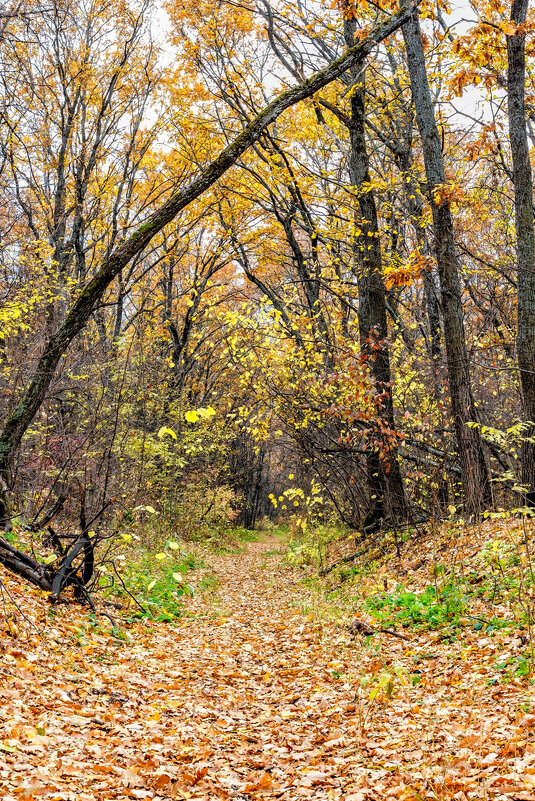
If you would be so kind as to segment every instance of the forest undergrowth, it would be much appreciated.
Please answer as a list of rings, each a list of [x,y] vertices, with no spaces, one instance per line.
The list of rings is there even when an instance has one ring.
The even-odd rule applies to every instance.
[[[535,708],[533,704],[532,580],[530,554],[531,527],[512,518],[469,527],[454,523],[407,532],[394,539],[384,536],[358,561],[344,564],[320,580],[312,548],[296,544],[286,531],[240,532],[218,548],[193,545],[194,554],[172,557],[183,566],[179,582],[162,569],[153,588],[153,613],[144,616],[128,595],[99,599],[96,617],[75,604],[50,605],[42,591],[29,588],[7,572],[2,573],[3,618],[0,639],[0,791],[6,801],[42,798],[87,801],[115,798],[196,799],[310,798],[361,801],[368,799],[535,799]],[[332,564],[355,548],[350,537],[330,542],[322,554]],[[384,632],[363,636],[347,631],[354,618]],[[157,607],[171,613],[169,597],[180,600],[175,614],[156,614]],[[180,594],[155,588],[187,584],[188,590]]]

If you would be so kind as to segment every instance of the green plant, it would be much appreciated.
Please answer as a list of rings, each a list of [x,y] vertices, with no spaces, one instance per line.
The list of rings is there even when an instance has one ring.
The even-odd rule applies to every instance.
[[[502,682],[509,682],[517,678],[526,678],[532,675],[533,671],[533,663],[530,654],[519,654],[521,655],[511,656],[501,662],[496,663],[495,668],[502,676]]]
[[[522,655],[517,657],[517,665],[515,671],[517,675],[521,677],[525,677],[531,674],[532,668],[531,659]]]
[[[448,582],[439,590],[433,585],[429,585],[421,592],[414,592],[406,590],[402,585],[398,584],[392,593],[382,593],[366,598],[365,606],[372,616],[382,624],[388,626],[396,625],[415,626],[430,629],[440,628],[458,622],[467,609],[468,600],[460,585],[453,582]]]
[[[131,617],[146,617],[162,621],[170,621],[180,616],[184,609],[184,599],[194,594],[195,588],[185,580],[187,573],[201,566],[194,556],[183,551],[177,543],[171,540],[161,552],[154,554],[143,551],[136,557],[127,560],[122,570],[122,581],[114,590],[116,594],[135,603]]]

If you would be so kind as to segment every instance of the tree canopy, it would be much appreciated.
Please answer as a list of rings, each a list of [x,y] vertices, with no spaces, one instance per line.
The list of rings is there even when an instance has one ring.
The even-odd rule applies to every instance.
[[[72,582],[84,598],[94,577],[95,553],[136,510],[151,508],[175,528],[222,518],[251,526],[262,516],[291,519],[304,528],[314,516],[334,518],[367,536],[377,528],[458,514],[473,518],[496,509],[530,508],[535,501],[535,255],[530,151],[532,136],[531,16],[525,3],[473,2],[474,21],[456,27],[446,2],[411,4],[243,2],[105,2],[20,0],[0,15],[0,52],[3,89],[0,122],[0,292],[1,516],[7,529],[15,522],[42,534],[43,554],[28,555],[2,538],[0,561],[57,595]]]

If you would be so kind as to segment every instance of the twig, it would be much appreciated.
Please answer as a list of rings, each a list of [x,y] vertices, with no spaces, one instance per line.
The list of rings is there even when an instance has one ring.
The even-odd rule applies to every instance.
[[[376,629],[372,627],[366,622],[356,618],[352,623],[347,626],[349,633],[353,636],[360,634],[367,637],[377,633],[384,633],[404,640],[409,641],[407,637],[394,631],[386,629]]]
[[[368,545],[359,551],[353,553],[344,557],[330,565],[324,568],[319,571],[319,576],[323,577],[331,572],[339,566],[354,561],[367,552],[369,548],[372,543],[369,543]]]
[[[7,620],[8,614],[4,597],[4,592],[6,593],[10,600],[26,623],[27,623],[36,630],[38,637],[45,642],[42,633],[28,615],[23,611],[10,592],[2,580],[0,580],[0,592],[2,596],[2,602],[4,609],[4,614]]]
[[[144,613],[144,614],[148,614],[148,611],[144,607],[137,599],[128,589],[125,584],[113,561],[111,561],[114,571],[122,586],[124,590],[134,602]]]
[[[117,629],[116,623],[113,617],[109,614],[105,612],[99,611],[97,614],[103,617],[105,617],[111,622],[113,629]]]

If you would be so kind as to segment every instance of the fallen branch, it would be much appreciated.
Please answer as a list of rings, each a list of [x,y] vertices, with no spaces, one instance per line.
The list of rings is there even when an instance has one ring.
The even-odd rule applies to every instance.
[[[324,568],[319,571],[319,576],[322,577],[328,574],[341,565],[344,564],[350,563],[362,556],[365,555],[369,548],[372,543],[368,543],[368,545],[359,551],[355,552],[340,559],[334,563]]]
[[[30,556],[15,548],[7,541],[0,537],[0,564],[2,564],[9,570],[20,577],[46,591],[52,590],[53,571],[48,567],[38,562]]]
[[[376,629],[370,626],[367,622],[360,619],[355,619],[352,623],[347,626],[347,629],[352,636],[356,636],[360,634],[366,637],[371,636],[376,633],[382,633],[390,635],[409,642],[409,638],[394,631],[387,629]]]

